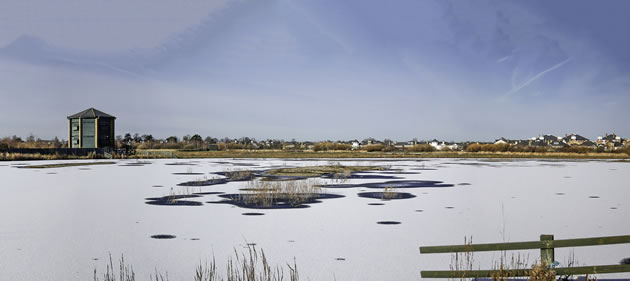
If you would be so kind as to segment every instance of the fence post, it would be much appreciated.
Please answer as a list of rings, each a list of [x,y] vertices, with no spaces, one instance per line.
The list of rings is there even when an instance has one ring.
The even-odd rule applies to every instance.
[[[555,240],[554,239],[554,235],[552,235],[544,234],[540,236],[540,241],[542,242],[546,242],[542,248],[541,246],[541,262],[547,266],[551,266],[554,260],[555,260],[554,253],[554,249],[551,244],[551,241]]]

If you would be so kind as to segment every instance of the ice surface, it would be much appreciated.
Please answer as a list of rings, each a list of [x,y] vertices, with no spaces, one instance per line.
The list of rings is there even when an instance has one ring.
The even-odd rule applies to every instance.
[[[383,179],[351,178],[345,184],[359,184],[352,188],[329,188],[324,192],[346,196],[324,201],[302,209],[271,209],[262,211],[263,215],[243,215],[253,211],[224,204],[208,204],[204,202],[221,200],[217,193],[236,193],[248,183],[237,182],[197,187],[176,186],[186,181],[211,179],[216,172],[254,167],[261,169],[288,166],[327,165],[329,160],[290,160],[179,159],[175,160],[152,160],[150,165],[127,166],[136,160],[120,160],[114,165],[92,166],[88,170],[72,167],[49,169],[22,169],[14,165],[0,166],[0,198],[4,199],[0,207],[0,280],[91,280],[94,268],[102,273],[110,252],[115,259],[123,253],[126,261],[133,265],[139,280],[146,280],[156,270],[167,271],[171,280],[192,280],[195,266],[215,256],[219,268],[223,268],[228,257],[251,242],[264,249],[271,263],[281,266],[296,259],[303,280],[419,280],[422,269],[448,269],[452,257],[447,254],[420,255],[418,246],[461,244],[467,236],[477,243],[538,240],[540,234],[554,234],[557,239],[630,234],[630,164],[611,161],[542,161],[530,160],[504,161],[441,159],[423,161],[387,159],[365,160],[333,160],[345,165],[380,165],[402,170],[396,176],[405,180],[440,181],[454,186],[442,187],[404,188],[416,198],[386,201],[380,206],[367,205],[376,200],[359,198],[360,184],[383,182]],[[615,264],[630,256],[630,243],[606,246],[574,248],[576,259],[582,265]],[[159,198],[173,194],[194,194],[183,200],[204,203],[200,206],[146,204],[146,198]],[[489,268],[501,253],[475,254],[476,267]],[[555,258],[564,265],[572,249],[557,249]],[[538,251],[520,251],[532,260],[540,255]],[[160,234],[174,235],[173,239],[151,239]],[[47,164],[61,161],[23,162],[19,164]],[[322,179],[322,183],[337,184],[331,179]],[[385,225],[376,223],[389,221],[401,224]],[[172,173],[198,173],[202,175],[177,175]],[[625,275],[601,275],[613,278]],[[392,175],[375,172],[369,175]]]

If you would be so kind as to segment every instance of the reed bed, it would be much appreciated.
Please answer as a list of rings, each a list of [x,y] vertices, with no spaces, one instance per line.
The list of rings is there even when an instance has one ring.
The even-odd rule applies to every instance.
[[[284,267],[278,266],[271,266],[263,249],[258,250],[255,246],[248,246],[247,251],[240,253],[234,250],[236,256],[228,258],[225,274],[221,275],[217,267],[214,256],[210,262],[201,263],[197,266],[193,275],[192,280],[197,281],[282,281],[286,280],[291,281],[299,281],[299,275],[296,261],[294,259],[293,263],[286,263],[286,272]],[[119,260],[118,267],[115,267],[110,253],[109,262],[106,266],[105,271],[101,276],[94,268],[93,281],[136,281],[136,274],[132,266],[125,261],[124,256]],[[161,273],[157,271],[149,277],[149,281],[169,281],[168,273]]]
[[[294,206],[316,199],[322,191],[321,182],[316,179],[309,179],[305,180],[277,181],[269,181],[253,180],[248,183],[248,187],[244,189],[245,193],[241,193],[241,200],[248,205],[253,205],[265,207],[270,207],[276,202],[281,201],[285,201]]]

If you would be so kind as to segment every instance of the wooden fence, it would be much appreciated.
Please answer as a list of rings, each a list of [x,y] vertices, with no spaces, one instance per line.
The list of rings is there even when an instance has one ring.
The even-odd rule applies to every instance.
[[[533,249],[540,249],[541,253],[541,260],[544,264],[551,265],[554,260],[554,248],[606,245],[626,243],[630,243],[630,235],[558,240],[554,240],[554,235],[540,235],[540,241],[501,243],[460,245],[440,246],[432,246],[420,247],[420,254],[443,253],[450,253],[492,251],[522,250]],[[561,267],[553,268],[557,275],[572,275],[613,273],[630,272],[630,265],[624,264],[618,265],[599,265],[595,266]],[[421,272],[421,278],[465,278],[490,277],[499,270],[454,270],[444,271],[426,270]],[[530,269],[519,269],[505,270],[504,268],[503,272],[515,277],[525,276],[529,276]]]

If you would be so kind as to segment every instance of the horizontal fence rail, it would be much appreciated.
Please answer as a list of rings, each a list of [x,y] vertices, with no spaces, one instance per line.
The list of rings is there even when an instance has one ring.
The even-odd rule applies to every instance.
[[[630,265],[602,265],[598,266],[567,267],[559,268],[553,268],[557,275],[568,275],[591,274],[619,273],[630,272]],[[421,271],[421,278],[461,278],[490,277],[499,270],[478,270],[446,271],[448,270],[440,271]],[[509,276],[518,277],[530,276],[530,269],[505,269],[501,271]]]
[[[574,239],[554,240],[553,235],[541,235],[540,241],[498,243],[462,245],[430,246],[420,247],[420,254],[442,253],[478,252],[483,251],[498,251],[519,250],[540,249],[541,253],[541,261],[545,264],[550,265],[554,260],[554,248],[608,245],[626,243],[630,243],[630,235],[584,238]],[[501,270],[433,270],[421,271],[421,278],[465,278],[490,277],[499,272],[506,276],[517,277],[529,276],[531,269],[503,269]],[[630,272],[630,265],[624,264],[620,265],[605,265],[553,268],[552,270],[558,275],[600,274]]]
[[[486,251],[526,250],[529,249],[554,248],[589,246],[630,243],[630,235],[626,235],[622,236],[614,236],[589,238],[571,239],[560,240],[540,241],[518,242],[498,243],[463,245],[431,246],[420,247],[420,253],[424,254],[435,253],[475,252]]]

